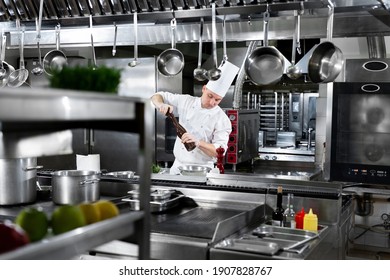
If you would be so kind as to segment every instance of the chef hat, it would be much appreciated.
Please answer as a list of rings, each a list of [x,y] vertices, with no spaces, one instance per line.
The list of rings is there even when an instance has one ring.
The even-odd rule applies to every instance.
[[[209,81],[206,85],[207,88],[216,94],[222,97],[224,97],[226,94],[233,81],[239,70],[239,68],[233,64],[228,61],[225,61],[223,65],[218,68],[221,70],[221,75],[219,79],[215,81]]]

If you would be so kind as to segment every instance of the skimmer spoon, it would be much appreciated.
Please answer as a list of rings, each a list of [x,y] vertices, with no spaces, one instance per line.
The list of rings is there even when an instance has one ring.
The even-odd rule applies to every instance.
[[[37,38],[38,57],[38,63],[35,68],[34,67],[31,71],[34,75],[38,76],[43,74],[44,70],[43,66],[42,65],[42,59],[40,46],[40,42],[41,34],[40,35],[42,19],[43,7],[43,0],[41,0],[40,2],[39,13],[39,17],[37,21],[36,19],[36,27],[37,33],[36,40]]]

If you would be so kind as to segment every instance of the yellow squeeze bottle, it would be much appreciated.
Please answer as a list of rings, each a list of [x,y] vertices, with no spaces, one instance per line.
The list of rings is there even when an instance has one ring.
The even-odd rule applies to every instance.
[[[316,214],[313,214],[312,208],[310,208],[309,213],[305,214],[304,218],[303,229],[306,230],[313,231],[317,232],[318,228],[318,219]]]

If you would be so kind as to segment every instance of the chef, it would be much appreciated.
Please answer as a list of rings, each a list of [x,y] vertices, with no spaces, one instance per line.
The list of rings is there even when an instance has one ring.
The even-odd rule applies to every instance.
[[[222,146],[226,152],[230,132],[232,131],[231,123],[225,112],[218,106],[226,94],[237,73],[239,68],[226,60],[223,65],[218,68],[222,71],[219,79],[215,81],[210,81],[202,87],[202,93],[201,97],[196,97],[189,95],[177,94],[162,91],[156,93],[151,97],[151,101],[159,112],[165,116],[168,111],[179,117],[179,123],[188,131],[181,138],[177,137],[175,143],[173,152],[175,157],[175,160],[170,170],[170,174],[180,174],[178,167],[186,165],[201,165],[213,168],[216,161],[217,154],[216,149]],[[187,151],[183,143],[189,143],[194,142],[197,147],[191,151]]]

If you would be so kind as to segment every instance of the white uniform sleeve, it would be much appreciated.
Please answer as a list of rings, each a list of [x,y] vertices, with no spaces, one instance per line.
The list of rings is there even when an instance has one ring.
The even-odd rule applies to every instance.
[[[224,112],[221,112],[219,117],[220,119],[217,124],[215,130],[213,134],[212,144],[217,148],[221,147],[224,148],[226,154],[227,149],[227,145],[229,138],[229,136],[232,130],[231,122],[227,116]]]

